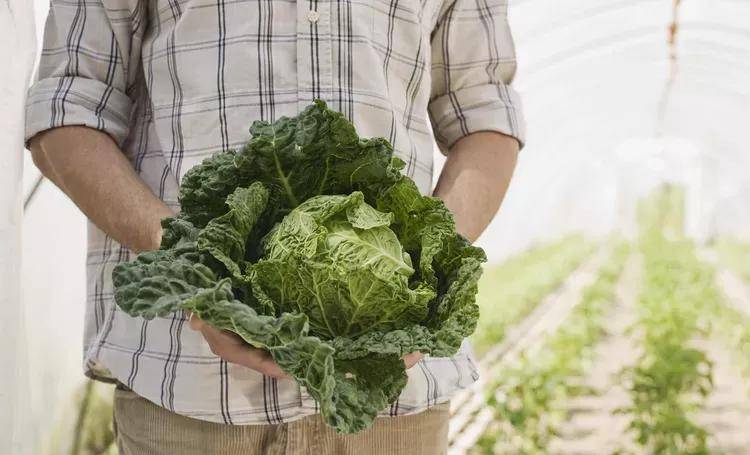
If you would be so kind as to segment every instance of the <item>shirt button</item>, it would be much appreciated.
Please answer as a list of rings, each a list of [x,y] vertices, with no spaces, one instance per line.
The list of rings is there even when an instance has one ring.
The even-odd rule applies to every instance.
[[[309,22],[314,23],[315,23],[319,20],[320,16],[319,12],[314,10],[310,10],[307,14],[307,18]]]

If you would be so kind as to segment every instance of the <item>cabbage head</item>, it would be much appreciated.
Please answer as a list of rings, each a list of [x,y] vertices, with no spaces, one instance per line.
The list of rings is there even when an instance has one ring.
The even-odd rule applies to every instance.
[[[474,300],[485,254],[456,233],[452,215],[440,199],[421,195],[413,181],[401,173],[405,163],[393,156],[392,146],[383,138],[361,139],[350,122],[319,100],[295,117],[283,117],[274,122],[254,122],[250,141],[240,150],[219,152],[188,171],[180,185],[180,214],[162,221],[164,232],[160,250],[140,253],[135,260],[118,264],[112,273],[116,304],[132,317],[160,318],[187,309],[215,327],[237,333],[251,346],[268,350],[277,364],[314,398],[326,423],[341,433],[354,433],[369,427],[377,413],[395,402],[408,380],[401,356],[416,351],[436,357],[452,356],[475,328],[479,312]]]
[[[389,331],[417,324],[428,317],[428,303],[436,297],[435,291],[428,286],[418,284],[412,290],[409,280],[415,273],[409,254],[405,252],[395,233],[389,227],[393,218],[392,214],[379,212],[366,203],[360,191],[347,196],[335,195],[316,196],[304,202],[283,219],[265,239],[266,257],[252,266],[251,277],[254,295],[280,312],[294,312],[307,314],[311,334],[329,340],[338,336],[357,337],[374,330]]]

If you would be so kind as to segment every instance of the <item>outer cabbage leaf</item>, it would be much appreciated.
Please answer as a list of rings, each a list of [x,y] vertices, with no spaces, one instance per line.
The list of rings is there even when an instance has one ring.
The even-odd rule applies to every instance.
[[[283,117],[272,123],[255,121],[250,129],[252,137],[248,144],[238,152],[230,151],[218,153],[187,172],[181,183],[180,193],[181,217],[201,227],[228,210],[223,201],[238,187],[246,187],[257,181],[263,182],[271,190],[269,209],[264,217],[268,229],[292,208],[313,196],[323,194],[347,194],[355,190],[362,191],[372,204],[377,194],[400,178],[399,171],[403,163],[393,158],[391,145],[382,138],[360,139],[351,123],[341,114],[328,109],[324,102],[317,101],[295,117]]]
[[[242,265],[245,256],[247,239],[267,205],[268,201],[268,191],[261,182],[255,182],[247,188],[238,188],[227,198],[226,204],[229,208],[228,212],[210,221],[197,237],[197,245],[198,249],[209,253],[226,267],[232,277],[239,283],[243,282],[245,278],[242,273]]]
[[[479,315],[479,309],[475,302],[479,278],[482,273],[482,263],[486,261],[486,256],[483,249],[471,246],[467,240],[456,234],[451,240],[436,256],[436,268],[441,284],[437,304],[431,314],[431,318],[426,324],[435,331],[436,339],[436,345],[431,353],[435,356],[447,357],[455,354],[463,340],[474,332]]]
[[[215,327],[236,333],[252,346],[268,350],[277,364],[303,386],[320,405],[322,414],[327,423],[342,433],[352,433],[369,427],[378,411],[385,407],[396,398],[405,385],[406,379],[402,362],[399,355],[378,354],[334,361],[334,347],[319,338],[308,335],[309,328],[307,317],[302,313],[283,313],[277,317],[260,315],[249,306],[234,299],[230,280],[226,278],[204,289],[184,282],[180,287],[189,291],[175,296],[162,287],[160,299],[169,298],[169,306],[160,304],[161,300],[157,298],[152,305],[121,305],[129,314],[150,319],[157,316],[162,316],[179,309],[191,311],[203,320],[208,321]],[[169,278],[173,284],[177,278]]]
[[[211,220],[225,213],[228,209],[225,204],[226,197],[239,187],[246,187],[254,181],[253,177],[246,178],[237,172],[235,161],[237,154],[233,151],[226,151],[215,154],[198,165],[191,168],[182,179],[179,193],[180,209],[180,218],[184,218],[197,226],[202,227]]]
[[[179,309],[185,301],[193,297],[203,289],[213,287],[218,279],[216,273],[204,263],[207,258],[198,252],[194,241],[185,241],[171,249],[146,252],[139,255],[135,261],[117,264],[113,271],[113,282],[115,289],[115,301],[127,314],[151,318],[158,316],[164,316]]]
[[[354,433],[370,427],[377,413],[395,400],[407,382],[403,363],[399,355],[374,353],[351,359],[339,359],[334,356],[335,351],[331,344],[308,334],[307,318],[302,314],[283,313],[277,318],[259,315],[251,308],[237,301],[230,301],[227,297],[231,291],[229,282],[225,280],[215,292],[206,292],[204,298],[192,300],[187,308],[216,327],[237,333],[251,345],[268,350],[278,365],[304,387],[319,404],[323,418],[330,426],[343,433]]]
[[[349,425],[337,417],[335,402],[339,394],[335,392],[337,383],[334,376],[333,347],[316,337],[308,336],[308,324],[305,314],[282,313],[279,317],[260,315],[248,305],[234,299],[230,278],[226,278],[208,287],[198,287],[172,276],[156,276],[148,278],[157,282],[169,282],[173,289],[161,286],[147,292],[147,299],[131,299],[121,293],[118,303],[129,314],[150,319],[157,316],[162,316],[179,309],[191,311],[203,320],[208,321],[216,328],[228,330],[236,333],[252,346],[268,350],[277,364],[300,384],[319,402],[324,413],[335,425]],[[129,279],[124,270],[119,270],[121,279]],[[151,297],[151,302],[144,304]]]
[[[394,213],[394,223],[392,227],[405,249],[411,254],[419,258],[419,279],[433,287],[437,287],[438,283],[433,264],[435,257],[455,234],[455,226],[452,215],[441,199],[421,195],[414,182],[406,177],[402,177],[399,181],[390,187],[377,198],[377,206],[379,210]]]
[[[316,337],[308,336],[308,323],[304,314],[283,313],[278,317],[260,315],[248,305],[233,299],[230,279],[223,279],[214,287],[185,302],[183,308],[191,311],[203,320],[210,322],[214,327],[235,332],[252,346],[268,350],[276,363],[299,383],[307,388],[308,392],[323,405],[331,408],[335,387],[333,357],[333,347]]]
[[[351,433],[370,427],[377,413],[395,401],[407,382],[403,361],[395,355],[370,354],[366,357],[349,360],[335,360],[335,413],[333,418],[326,418],[324,410],[323,415],[327,423],[342,432]]]
[[[172,248],[181,242],[196,241],[200,232],[201,231],[188,221],[177,217],[168,217],[163,219],[161,223],[163,230],[160,248],[162,250],[167,250]]]
[[[331,341],[336,353],[336,359],[355,359],[364,358],[370,354],[389,354],[399,358],[413,352],[432,353],[437,336],[426,327],[419,324],[415,324],[400,329],[388,331],[374,331],[355,338],[343,337],[338,337]]]

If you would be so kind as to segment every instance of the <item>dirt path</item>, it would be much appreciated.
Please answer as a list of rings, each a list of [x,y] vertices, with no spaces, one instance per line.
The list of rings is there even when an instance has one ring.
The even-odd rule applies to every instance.
[[[491,408],[485,405],[486,380],[495,376],[498,370],[517,361],[521,353],[533,352],[545,338],[547,334],[552,333],[562,324],[569,313],[581,300],[581,292],[595,281],[599,269],[609,257],[609,248],[604,248],[597,252],[582,264],[567,278],[562,286],[548,296],[522,321],[515,327],[510,329],[504,341],[488,352],[480,363],[480,379],[470,388],[455,397],[451,403],[451,421],[449,433],[449,455],[461,455],[472,449],[493,419],[494,415]]]
[[[550,445],[550,455],[606,455],[620,448],[631,454],[643,453],[633,442],[633,435],[626,432],[629,419],[627,415],[614,414],[615,410],[630,403],[628,393],[620,385],[616,375],[623,367],[635,363],[638,355],[638,342],[625,332],[636,320],[635,308],[641,287],[642,272],[640,259],[634,256],[627,265],[617,290],[618,299],[605,325],[606,334],[597,347],[592,367],[584,383],[599,393],[572,399],[568,406],[570,416],[561,429],[561,436]],[[705,402],[703,409],[695,415],[695,420],[710,433],[709,446],[713,454],[732,455],[750,455],[750,381],[743,378],[733,362],[731,353],[720,342],[712,340],[702,340],[695,343],[697,348],[704,350],[713,363],[714,390]],[[736,306],[745,306],[732,293],[728,293]],[[719,279],[719,285],[727,285]]]
[[[599,393],[573,399],[569,404],[570,416],[561,429],[561,436],[550,445],[550,453],[561,455],[604,455],[620,448],[632,449],[631,436],[626,431],[629,416],[616,414],[615,410],[629,404],[629,395],[619,384],[617,373],[626,366],[634,363],[638,355],[637,342],[626,331],[636,320],[635,308],[641,287],[642,261],[640,256],[634,254],[628,261],[616,290],[617,299],[605,324],[605,334],[596,348],[596,352],[591,369],[584,383]]]
[[[699,348],[704,350],[713,363],[714,388],[701,411],[696,417],[696,421],[710,433],[709,443],[712,453],[727,455],[747,455],[750,451],[750,432],[747,427],[750,423],[750,381],[743,378],[733,362],[731,352],[727,351],[721,344],[711,341],[704,341],[699,344]]]
[[[712,340],[699,343],[699,347],[704,350],[713,363],[714,390],[696,419],[711,433],[710,446],[713,453],[732,455],[747,455],[750,451],[750,432],[747,427],[750,423],[750,380],[744,378],[733,360],[733,353],[722,344],[722,340]],[[722,289],[727,304],[744,313],[750,314],[750,286],[734,273],[721,265],[714,250],[703,250],[698,252],[701,259],[716,267],[716,285]]]

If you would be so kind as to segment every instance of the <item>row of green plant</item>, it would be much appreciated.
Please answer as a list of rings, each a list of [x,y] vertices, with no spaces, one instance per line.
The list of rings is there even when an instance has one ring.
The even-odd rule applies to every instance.
[[[66,454],[75,455],[114,455],[118,454],[113,427],[113,385],[87,379],[76,391],[71,400],[71,405],[65,409],[58,423],[45,447],[41,449],[41,454],[50,455]]]
[[[705,293],[706,297],[704,302],[705,312],[710,318],[712,333],[733,355],[736,366],[741,370],[744,376],[750,378],[750,315],[747,309],[744,310],[728,304],[726,298],[714,280],[715,270],[707,264],[697,264],[696,267],[704,268],[704,274],[711,279],[705,282],[706,289]],[[736,240],[722,239],[715,246],[722,263],[750,284],[750,245]]]
[[[629,430],[634,434],[635,440],[647,453],[667,455],[691,455],[708,454],[707,439],[709,433],[692,419],[713,388],[712,365],[705,352],[694,346],[695,340],[707,334],[706,303],[716,299],[712,271],[697,260],[693,245],[687,240],[669,240],[661,230],[651,229],[642,234],[641,247],[644,259],[644,285],[638,307],[638,320],[633,330],[637,330],[641,341],[642,351],[636,363],[622,372],[622,382],[630,394],[631,404],[619,411],[630,416]]]
[[[750,378],[750,317],[744,312],[729,306],[723,305],[719,305],[712,308],[715,312],[713,316],[713,330],[716,335],[730,351],[736,366],[741,372],[745,378]]]
[[[486,268],[479,284],[479,292],[477,299],[481,315],[477,329],[472,338],[476,352],[480,356],[484,355],[491,347],[504,339],[508,328],[517,323],[529,314],[543,299],[562,285],[571,272],[577,268],[592,251],[594,246],[586,241],[579,235],[573,235],[555,242],[538,246],[511,258],[498,266]]]
[[[747,282],[750,283],[750,243],[743,242],[732,238],[722,238],[716,244],[716,251],[718,252],[721,262]]]
[[[556,434],[560,424],[565,417],[564,401],[587,390],[582,385],[582,379],[593,359],[595,346],[603,332],[603,321],[615,298],[615,289],[629,250],[626,244],[622,243],[615,247],[609,260],[598,272],[597,280],[583,291],[580,303],[575,307],[559,329],[549,336],[532,355],[522,356],[518,364],[502,372],[500,377],[489,385],[487,403],[493,410],[495,419],[482,436],[476,449],[476,454],[492,454],[505,451],[516,454],[545,454],[549,443]]]
[[[638,202],[637,209],[637,217],[639,225],[644,231],[659,231],[666,239],[680,239],[684,237],[684,229],[686,192],[684,186],[668,183],[663,183]]]

